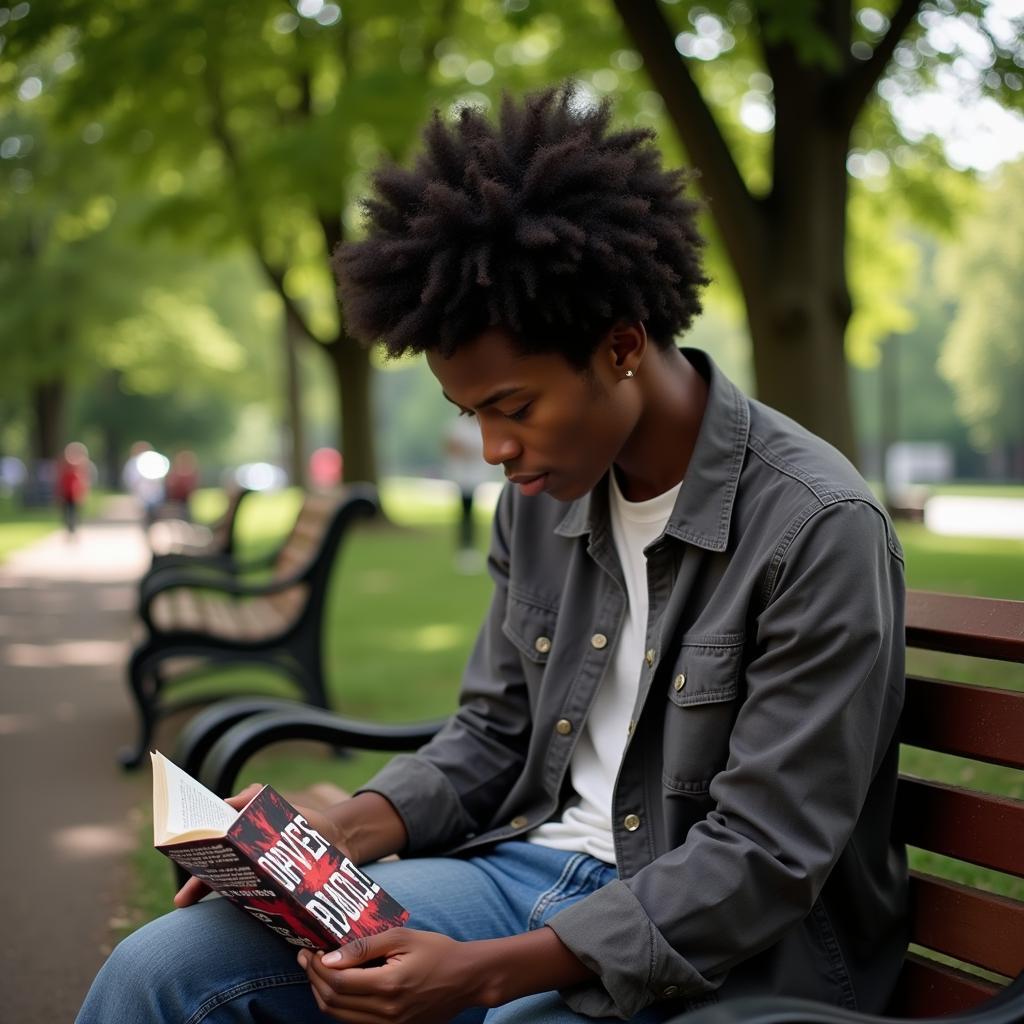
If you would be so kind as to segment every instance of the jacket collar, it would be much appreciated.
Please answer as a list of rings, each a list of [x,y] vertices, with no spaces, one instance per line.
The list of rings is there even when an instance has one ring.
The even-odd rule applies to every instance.
[[[683,348],[683,353],[709,383],[708,399],[692,458],[673,510],[664,533],[708,550],[720,552],[727,548],[732,514],[749,433],[749,408],[746,398],[702,350]],[[572,502],[555,531],[559,535],[570,537],[593,533],[606,523],[608,514],[607,487],[600,484],[588,494]]]

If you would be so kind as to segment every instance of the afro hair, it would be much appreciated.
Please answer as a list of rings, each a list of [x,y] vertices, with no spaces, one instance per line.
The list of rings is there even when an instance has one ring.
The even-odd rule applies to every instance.
[[[476,108],[463,108],[449,124],[436,111],[423,133],[423,149],[411,170],[388,162],[373,175],[373,194],[365,202],[367,238],[339,246],[334,258],[348,330],[365,343],[381,342],[391,357],[431,350],[446,357],[490,327],[511,331],[523,352],[559,352],[574,366],[585,367],[601,337],[616,322],[643,322],[652,340],[667,347],[700,311],[699,289],[707,283],[700,261],[703,242],[694,225],[699,204],[685,197],[686,174],[663,169],[651,130],[611,130],[611,105],[584,106],[571,84],[529,95],[521,103],[504,96],[496,125]]]

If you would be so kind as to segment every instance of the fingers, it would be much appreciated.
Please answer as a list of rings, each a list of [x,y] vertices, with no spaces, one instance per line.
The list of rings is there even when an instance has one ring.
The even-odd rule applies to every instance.
[[[347,1024],[378,1024],[384,1014],[384,1020],[389,1017],[386,1000],[381,1000],[380,983],[374,984],[366,976],[381,973],[376,969],[341,970],[325,968],[322,963],[323,954],[303,950],[298,955],[300,966],[305,970],[318,1008],[323,1012],[342,1020]]]
[[[209,887],[198,879],[193,877],[188,880],[175,895],[173,899],[174,906],[178,908],[185,908],[197,902],[210,892]]]
[[[401,937],[400,932],[404,935],[405,929],[393,928],[381,933],[352,939],[342,947],[324,954],[323,963],[327,968],[348,967],[363,965],[369,961],[386,957],[395,947],[396,943]]]
[[[225,802],[234,808],[240,810],[246,806],[260,791],[264,785],[257,783],[253,783],[240,792],[226,799]]]
[[[369,996],[381,994],[382,988],[382,976],[378,965],[367,966],[356,970],[346,969],[358,967],[368,959],[360,961],[346,959],[339,965],[331,966],[326,963],[322,953],[312,954],[302,950],[299,954],[299,963],[306,971],[312,983],[317,982],[324,996],[337,995]]]

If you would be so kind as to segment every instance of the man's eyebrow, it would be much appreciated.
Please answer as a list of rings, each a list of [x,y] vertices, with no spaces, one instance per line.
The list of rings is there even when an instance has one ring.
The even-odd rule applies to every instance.
[[[496,391],[480,402],[477,406],[478,409],[486,408],[523,390],[522,386],[513,386]],[[457,407],[462,408],[460,404],[452,399],[446,392],[442,391],[443,397]]]

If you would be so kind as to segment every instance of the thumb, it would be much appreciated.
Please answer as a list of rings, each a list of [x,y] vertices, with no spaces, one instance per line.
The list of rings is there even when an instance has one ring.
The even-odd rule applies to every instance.
[[[398,946],[401,934],[406,930],[399,928],[394,928],[373,935],[352,939],[338,949],[325,954],[322,959],[324,965],[330,967],[351,967],[365,964],[370,961],[384,959]]]
[[[262,789],[263,785],[259,783],[252,783],[236,795],[226,798],[224,801],[237,810],[243,809]]]

